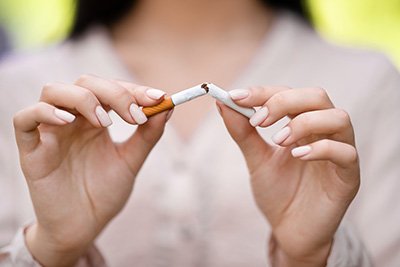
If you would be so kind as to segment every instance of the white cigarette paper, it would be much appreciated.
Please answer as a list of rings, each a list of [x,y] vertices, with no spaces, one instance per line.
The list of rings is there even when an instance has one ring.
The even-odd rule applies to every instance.
[[[189,101],[203,95],[207,94],[207,93],[206,89],[202,88],[202,84],[195,86],[184,90],[179,92],[172,95],[171,96],[172,101],[174,104],[176,106]]]
[[[242,107],[233,102],[228,92],[211,83],[208,83],[207,86],[209,90],[208,92],[211,96],[225,104],[227,106],[236,111],[249,118],[256,112],[254,108],[250,108]]]

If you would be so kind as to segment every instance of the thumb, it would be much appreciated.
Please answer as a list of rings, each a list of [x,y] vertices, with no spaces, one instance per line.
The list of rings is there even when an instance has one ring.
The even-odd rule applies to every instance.
[[[265,157],[272,153],[272,146],[265,142],[264,140],[253,126],[250,125],[248,118],[247,118],[223,104],[217,101],[217,106],[223,119],[223,120],[228,131],[231,136],[238,145],[242,152],[246,160],[248,166],[250,170],[256,167]]]
[[[131,169],[135,174],[138,172],[149,154],[162,135],[165,127],[165,125],[171,114],[173,110],[163,112],[151,117],[145,124],[140,125],[132,136],[126,141],[119,146],[119,149],[126,162],[127,162]]]

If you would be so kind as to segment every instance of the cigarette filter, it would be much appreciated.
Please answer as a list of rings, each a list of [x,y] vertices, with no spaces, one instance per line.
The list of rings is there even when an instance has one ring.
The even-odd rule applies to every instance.
[[[216,99],[220,101],[232,109],[236,111],[249,118],[256,112],[254,108],[250,108],[242,107],[236,104],[231,98],[228,92],[211,83],[207,83],[209,84],[206,84],[208,88],[208,94],[209,94]]]
[[[161,112],[167,110],[174,108],[176,106],[184,103],[194,99],[200,96],[207,94],[208,90],[208,89],[205,84],[201,84],[196,86],[195,86],[179,92],[174,94],[169,97],[165,98],[162,102],[157,105],[150,107],[144,107],[142,110],[144,114],[148,117],[152,116]]]

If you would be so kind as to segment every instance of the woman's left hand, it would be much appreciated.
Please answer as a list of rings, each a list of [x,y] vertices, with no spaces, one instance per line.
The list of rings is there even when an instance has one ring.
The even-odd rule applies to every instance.
[[[271,225],[274,247],[272,254],[273,266],[325,266],[332,244],[334,235],[349,205],[357,193],[360,182],[360,175],[357,151],[355,147],[354,133],[349,116],[345,111],[334,107],[325,90],[318,88],[294,89],[282,87],[257,87],[246,90],[235,90],[230,92],[232,98],[238,105],[250,107],[262,106],[249,121],[244,117],[220,103],[218,105],[227,128],[243,152],[251,177],[252,188],[256,203]],[[265,142],[254,127],[268,127],[287,115],[292,120],[272,138],[276,145]]]

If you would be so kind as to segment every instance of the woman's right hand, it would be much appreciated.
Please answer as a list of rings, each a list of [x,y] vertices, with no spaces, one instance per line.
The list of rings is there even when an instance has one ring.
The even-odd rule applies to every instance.
[[[42,92],[40,102],[17,113],[14,118],[15,133],[20,156],[21,167],[26,178],[38,222],[28,228],[26,232],[27,245],[34,258],[45,266],[72,266],[86,250],[109,221],[122,209],[132,190],[135,178],[147,156],[162,134],[165,124],[171,111],[162,113],[153,117],[146,123],[147,119],[138,106],[147,106],[156,104],[162,101],[165,92],[123,82],[112,81],[93,76],[83,75],[74,85],[54,84],[45,86]],[[113,143],[106,128],[112,123],[104,108],[113,110],[129,124],[142,124],[125,143]]]

